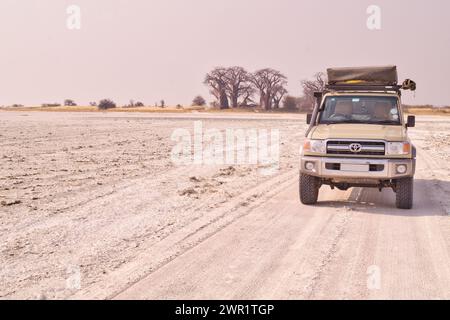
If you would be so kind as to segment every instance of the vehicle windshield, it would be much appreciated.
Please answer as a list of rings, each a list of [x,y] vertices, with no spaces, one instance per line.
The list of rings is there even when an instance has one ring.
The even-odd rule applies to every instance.
[[[327,97],[320,113],[319,124],[326,124],[355,123],[374,124],[397,125],[401,125],[398,104],[398,99],[395,97],[371,96],[335,96],[333,97]]]

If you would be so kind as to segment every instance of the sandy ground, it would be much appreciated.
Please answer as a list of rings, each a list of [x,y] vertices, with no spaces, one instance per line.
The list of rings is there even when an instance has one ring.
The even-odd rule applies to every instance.
[[[303,115],[266,115],[148,114],[0,112],[0,298],[52,299],[57,298],[80,299],[131,298],[168,299],[172,298],[241,299],[320,299],[325,298],[348,299],[411,298],[450,299],[450,117],[420,116],[411,136],[418,148],[418,169],[415,186],[415,208],[409,212],[395,209],[393,191],[356,188],[343,193],[322,187],[319,205],[309,208],[298,202],[298,152],[305,128]],[[183,128],[193,131],[193,120],[202,120],[205,127],[223,130],[227,128],[277,128],[281,134],[280,170],[272,176],[261,175],[258,165],[226,166],[175,166],[169,158],[174,142],[169,139],[174,129]]]

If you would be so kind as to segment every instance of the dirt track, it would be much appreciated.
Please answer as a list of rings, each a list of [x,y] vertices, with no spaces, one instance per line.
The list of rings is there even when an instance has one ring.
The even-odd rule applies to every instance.
[[[151,298],[264,299],[335,298],[339,299],[418,298],[437,299],[450,298],[450,119],[443,117],[418,117],[418,127],[410,131],[418,150],[418,169],[415,187],[415,208],[409,212],[395,209],[393,192],[357,188],[346,192],[332,191],[327,187],[321,188],[320,205],[313,207],[302,206],[298,200],[298,149],[303,138],[304,118],[300,116],[235,116],[175,115],[74,113],[0,112],[0,155],[0,298]],[[278,175],[261,177],[256,166],[201,166],[177,167],[170,162],[171,134],[176,127],[192,129],[193,120],[201,118],[209,128],[277,128],[281,130],[281,167]],[[81,287],[69,287],[66,281],[79,273]]]

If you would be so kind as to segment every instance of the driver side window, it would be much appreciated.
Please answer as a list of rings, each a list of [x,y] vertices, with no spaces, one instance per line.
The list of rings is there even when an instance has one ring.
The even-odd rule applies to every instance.
[[[334,109],[334,114],[330,116],[332,117],[330,118],[344,118],[349,119],[352,117],[353,113],[353,104],[352,100],[346,99],[341,99],[336,102]]]

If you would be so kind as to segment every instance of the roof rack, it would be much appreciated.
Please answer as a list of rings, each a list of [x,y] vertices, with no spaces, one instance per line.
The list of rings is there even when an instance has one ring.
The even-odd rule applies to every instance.
[[[415,82],[407,78],[401,85],[386,85],[365,83],[351,84],[352,83],[328,84],[325,87],[325,91],[350,91],[371,92],[375,91],[382,92],[393,92],[401,94],[401,90],[408,90],[415,91],[417,86]]]
[[[325,86],[325,90],[328,91],[355,91],[368,92],[372,91],[389,92],[393,92],[400,93],[400,90],[404,87],[400,85],[366,85],[358,84],[360,85],[350,84],[329,84]]]

